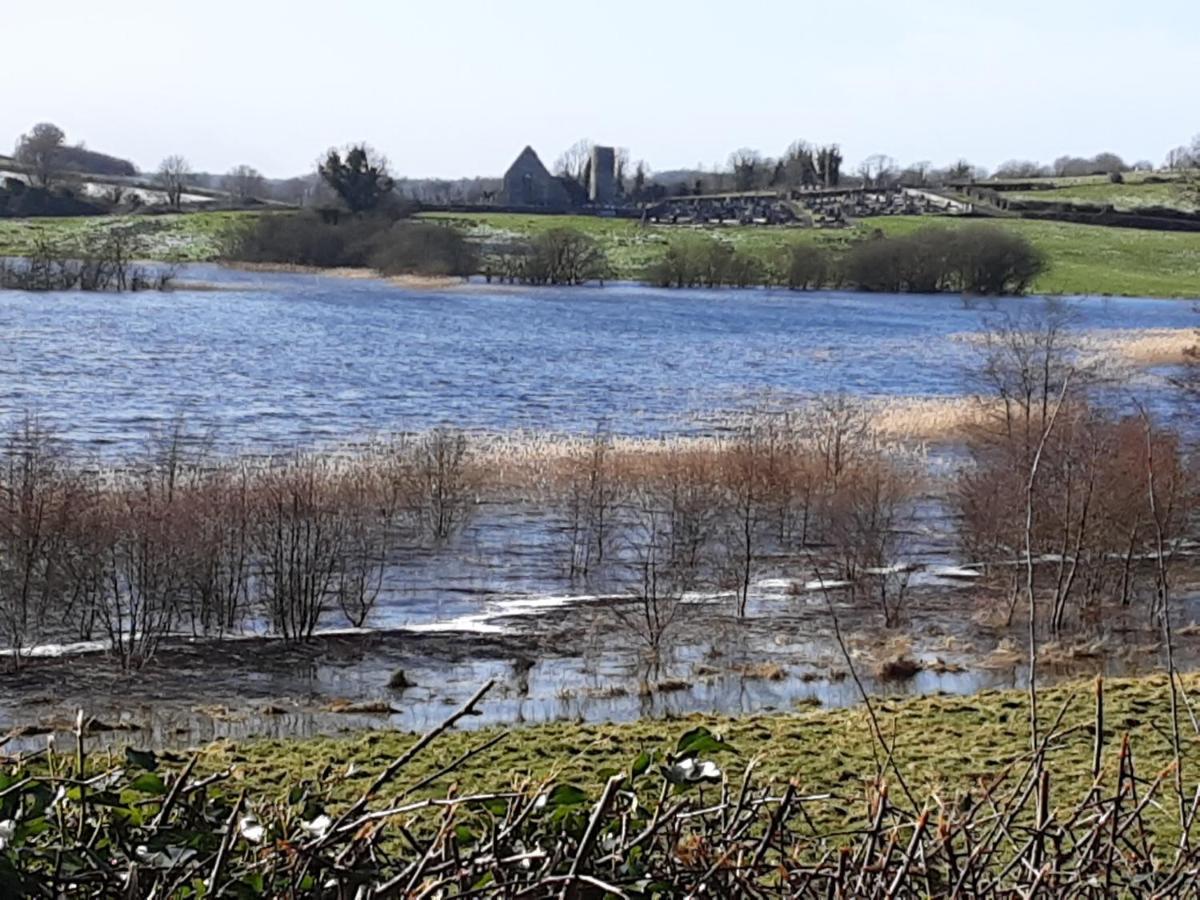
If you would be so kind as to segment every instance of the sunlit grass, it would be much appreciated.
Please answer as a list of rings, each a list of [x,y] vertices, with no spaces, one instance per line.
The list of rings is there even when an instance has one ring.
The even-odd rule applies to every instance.
[[[505,731],[506,736],[452,776],[461,793],[505,789],[525,779],[561,778],[593,791],[604,783],[605,773],[626,765],[642,750],[667,751],[681,733],[701,723],[719,732],[738,752],[718,760],[734,772],[754,758],[759,776],[779,782],[794,778],[802,791],[833,791],[835,799],[812,812],[821,825],[836,826],[859,812],[864,782],[874,775],[879,748],[873,744],[866,709],[859,707],[734,717],[701,715],[613,724],[557,723],[524,727],[504,726],[449,734],[406,770],[410,781],[433,773],[469,749]],[[881,727],[895,746],[895,760],[916,795],[951,797],[1001,775],[1007,766],[1022,758],[1029,747],[1027,694],[1022,691],[985,691],[972,696],[942,696],[876,701]],[[201,766],[209,771],[232,765],[240,782],[254,795],[278,796],[300,780],[315,780],[329,766],[337,797],[346,802],[364,787],[363,778],[377,772],[414,742],[414,735],[371,731],[353,736],[294,740],[219,741],[202,749]],[[1112,776],[1121,735],[1131,734],[1142,776],[1152,778],[1171,760],[1169,695],[1165,676],[1107,681],[1105,771]],[[1061,736],[1050,755],[1056,797],[1076,799],[1091,785],[1094,709],[1091,682],[1065,684],[1041,692],[1039,709],[1043,732],[1065,707]],[[1183,727],[1185,774],[1191,780],[1200,761],[1200,741],[1187,723]],[[1186,676],[1182,682],[1190,693],[1200,688],[1200,677]],[[447,779],[428,786],[429,795],[446,790]]]

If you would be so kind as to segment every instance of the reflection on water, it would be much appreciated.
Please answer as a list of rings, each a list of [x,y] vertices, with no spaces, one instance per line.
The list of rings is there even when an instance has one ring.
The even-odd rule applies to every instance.
[[[859,690],[832,642],[824,603],[760,598],[742,631],[725,631],[707,618],[716,607],[698,606],[699,625],[660,662],[649,664],[625,634],[609,632],[610,622],[592,618],[583,606],[563,618],[567,625],[599,634],[550,649],[546,641],[514,629],[503,638],[435,638],[418,648],[402,635],[378,636],[373,643],[351,642],[307,656],[298,648],[264,662],[256,649],[221,648],[215,653],[190,652],[144,677],[97,677],[85,668],[9,691],[0,706],[0,733],[30,725],[41,727],[7,742],[6,752],[44,748],[48,729],[67,736],[78,706],[102,723],[91,739],[96,746],[142,745],[178,749],[214,740],[308,736],[374,729],[426,730],[436,725],[488,680],[497,684],[466,728],[562,721],[593,722],[675,717],[697,712],[730,714],[793,710],[807,706],[840,707],[860,702]],[[856,669],[868,693],[879,696],[958,694],[1027,686],[1023,648],[1004,632],[971,624],[968,616],[949,617],[968,600],[965,593],[951,592],[918,604],[908,627],[899,633],[877,629],[847,605],[842,611]],[[1114,632],[1103,649],[1086,648],[1079,654],[1046,649],[1039,669],[1042,682],[1095,675],[1118,676],[1161,671],[1164,653],[1136,612],[1113,619]],[[921,667],[910,679],[880,680],[876,662],[898,636]],[[1177,664],[1186,670],[1200,666],[1200,637],[1188,628],[1176,647]],[[1195,621],[1200,613],[1200,595],[1178,601],[1179,621]],[[403,690],[389,689],[389,679],[400,668],[413,686]],[[992,649],[1005,643],[1012,649],[1000,655]]]

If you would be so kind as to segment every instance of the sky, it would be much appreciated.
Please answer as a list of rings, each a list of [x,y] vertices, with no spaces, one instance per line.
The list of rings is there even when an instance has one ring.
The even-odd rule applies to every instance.
[[[1011,158],[1040,160],[1108,151],[1157,163],[1200,130],[1200,3],[1195,0],[1000,0],[605,0],[322,0],[58,0],[31,4],[7,0],[0,15],[0,153],[36,122],[53,121],[76,143],[131,159],[147,171],[169,154],[182,154],[196,171],[222,172],[245,162],[276,178],[307,173],[326,148],[365,140],[388,157],[396,175],[415,177],[499,176],[527,143],[548,163],[579,138],[624,147],[654,170],[722,165],[741,146],[778,156],[794,139],[839,143],[850,165],[873,153],[942,165],[960,158],[991,168]]]

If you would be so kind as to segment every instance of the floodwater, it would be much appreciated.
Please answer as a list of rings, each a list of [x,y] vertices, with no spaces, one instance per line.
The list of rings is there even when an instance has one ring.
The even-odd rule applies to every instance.
[[[33,409],[77,449],[117,460],[180,415],[227,451],[267,452],[321,446],[445,423],[474,429],[653,435],[704,432],[730,412],[840,391],[866,396],[953,396],[969,390],[972,348],[949,336],[979,330],[995,319],[1066,309],[1079,329],[1192,328],[1198,316],[1187,301],[1017,298],[967,303],[957,297],[772,291],[663,290],[627,285],[566,289],[528,289],[472,283],[459,289],[421,291],[372,280],[242,272],[197,265],[179,271],[180,282],[205,282],[211,289],[128,295],[0,293],[0,427]],[[477,723],[617,719],[691,712],[793,708],[798,703],[846,704],[859,696],[834,656],[824,611],[779,589],[794,573],[782,562],[762,565],[750,607],[764,632],[746,636],[738,655],[709,665],[702,640],[683,641],[664,672],[645,676],[636,649],[610,639],[597,649],[591,608],[603,606],[603,585],[574,585],[565,579],[552,518],[511,504],[483,507],[451,546],[419,555],[391,573],[370,625],[393,634],[381,642],[347,640],[352,649],[262,671],[253,652],[218,673],[210,660],[149,676],[96,678],[93,663],[64,669],[58,682],[23,675],[0,705],[0,728],[68,720],[75,705],[130,730],[104,734],[174,747],[222,736],[299,735],[366,727],[425,728],[490,677],[501,681]],[[964,693],[1021,683],[1020,663],[974,668],[970,661],[996,647],[1004,635],[969,631],[963,610],[981,602],[969,587],[932,577],[911,633],[940,636],[956,628],[971,651],[942,651],[943,636],[916,646],[931,665],[899,686],[868,681],[869,689]],[[935,497],[917,508],[905,559],[930,566],[956,564],[951,524]],[[786,668],[779,678],[747,677],[734,667],[773,658]],[[332,712],[327,706],[334,700],[384,702],[383,713]],[[385,686],[396,667],[410,674],[417,687],[396,695]],[[1135,671],[1158,660],[1088,662],[1107,672]],[[780,617],[807,603],[812,607],[787,630]],[[871,612],[850,610],[852,628],[864,624]],[[1182,622],[1200,617],[1187,605]]]
[[[623,284],[596,288],[517,288],[473,284],[458,290],[411,290],[384,282],[309,275],[248,273],[211,266],[182,268],[180,282],[205,282],[221,289],[116,295],[0,293],[0,422],[33,408],[80,446],[117,453],[134,449],[146,434],[183,413],[194,428],[210,429],[226,447],[288,449],[446,423],[469,429],[592,432],[599,424],[618,434],[656,434],[695,431],[722,411],[757,406],[769,395],[791,398],[841,391],[868,396],[959,394],[965,387],[972,349],[946,336],[979,330],[989,319],[1044,310],[1048,304],[1071,309],[1081,329],[1190,327],[1197,318],[1190,303],[1170,300],[1010,298],[966,304],[958,297],[765,290],[665,290]]]

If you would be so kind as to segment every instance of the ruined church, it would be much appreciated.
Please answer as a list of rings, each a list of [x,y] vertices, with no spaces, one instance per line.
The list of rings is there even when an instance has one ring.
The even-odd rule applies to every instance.
[[[507,207],[550,212],[561,212],[584,207],[610,207],[616,203],[616,154],[612,147],[592,147],[589,182],[586,189],[571,178],[552,175],[532,148],[527,145],[504,175],[500,203]]]

